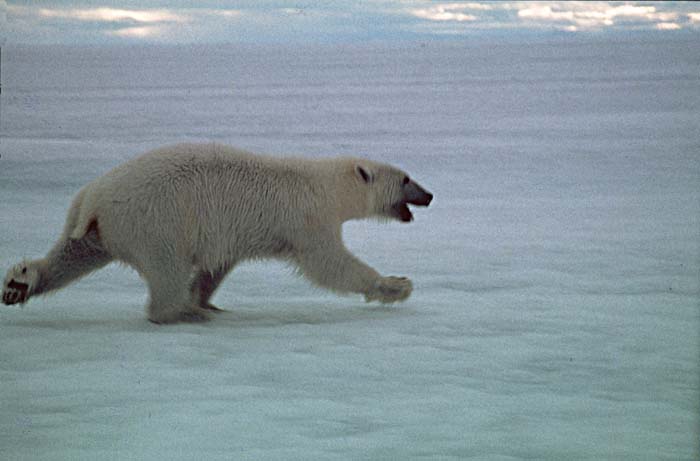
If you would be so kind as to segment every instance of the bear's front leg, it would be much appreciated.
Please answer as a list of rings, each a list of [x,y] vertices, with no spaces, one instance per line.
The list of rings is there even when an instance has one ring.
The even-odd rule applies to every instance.
[[[334,233],[316,234],[313,246],[298,248],[296,260],[304,275],[318,285],[342,293],[352,292],[363,294],[367,301],[377,300],[383,303],[391,303],[407,299],[411,293],[412,287],[410,280],[404,277],[383,277],[375,270],[354,256],[345,248],[338,232]]]

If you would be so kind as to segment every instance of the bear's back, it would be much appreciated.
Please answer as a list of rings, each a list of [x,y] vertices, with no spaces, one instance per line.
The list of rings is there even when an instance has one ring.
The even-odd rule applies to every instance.
[[[229,147],[210,144],[203,145],[181,144],[148,152],[115,168],[86,186],[77,197],[76,222],[72,232],[81,237],[91,223],[97,223],[103,243],[115,258],[139,267],[145,264],[141,256],[156,247],[173,248],[208,268],[216,268],[231,257],[241,258],[280,255],[291,251],[290,236],[302,235],[306,216],[319,213],[319,203],[326,197],[309,178],[306,168],[295,168],[280,159],[255,155]]]

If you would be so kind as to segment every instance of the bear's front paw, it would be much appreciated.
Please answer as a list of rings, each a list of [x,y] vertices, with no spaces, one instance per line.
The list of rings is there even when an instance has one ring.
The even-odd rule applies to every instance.
[[[380,278],[375,284],[371,292],[365,295],[366,302],[368,302],[376,300],[382,303],[391,303],[399,301],[403,301],[409,297],[412,291],[412,283],[407,277],[398,277],[391,276]]]
[[[25,303],[28,299],[34,288],[38,279],[38,272],[33,268],[24,263],[20,263],[11,268],[8,272],[3,283],[2,302],[7,305],[21,303]]]

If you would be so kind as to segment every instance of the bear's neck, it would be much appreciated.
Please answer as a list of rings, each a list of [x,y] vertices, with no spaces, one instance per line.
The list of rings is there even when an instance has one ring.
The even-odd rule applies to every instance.
[[[344,158],[336,158],[332,159],[316,160],[315,162],[324,183],[324,188],[328,194],[327,198],[333,202],[333,207],[337,212],[338,217],[341,223],[350,220],[361,219],[369,217],[367,198],[367,191],[359,182],[355,172],[355,163],[352,159]]]
[[[367,206],[363,197],[358,197],[357,194],[348,193],[344,192],[352,189],[340,189],[337,197],[336,198],[338,204],[339,216],[342,222],[358,219],[363,219],[368,217]],[[356,184],[349,184],[349,187],[356,187]]]

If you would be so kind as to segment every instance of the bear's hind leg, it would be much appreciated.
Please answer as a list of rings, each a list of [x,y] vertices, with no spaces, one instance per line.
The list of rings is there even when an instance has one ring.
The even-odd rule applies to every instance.
[[[192,303],[190,290],[191,268],[186,265],[167,262],[142,272],[148,285],[150,298],[147,308],[148,317],[151,322],[158,324],[185,322],[200,322],[210,320],[207,311]]]
[[[113,260],[111,254],[105,250],[100,239],[96,221],[82,238],[74,239],[62,237],[54,246],[45,258],[22,262],[9,269],[4,281],[2,299],[5,304],[23,303],[33,296],[56,290],[102,267]]]
[[[194,303],[203,309],[213,311],[224,311],[209,302],[214,293],[228,273],[230,272],[230,268],[224,268],[212,272],[201,270],[198,271],[193,281],[191,290]]]

